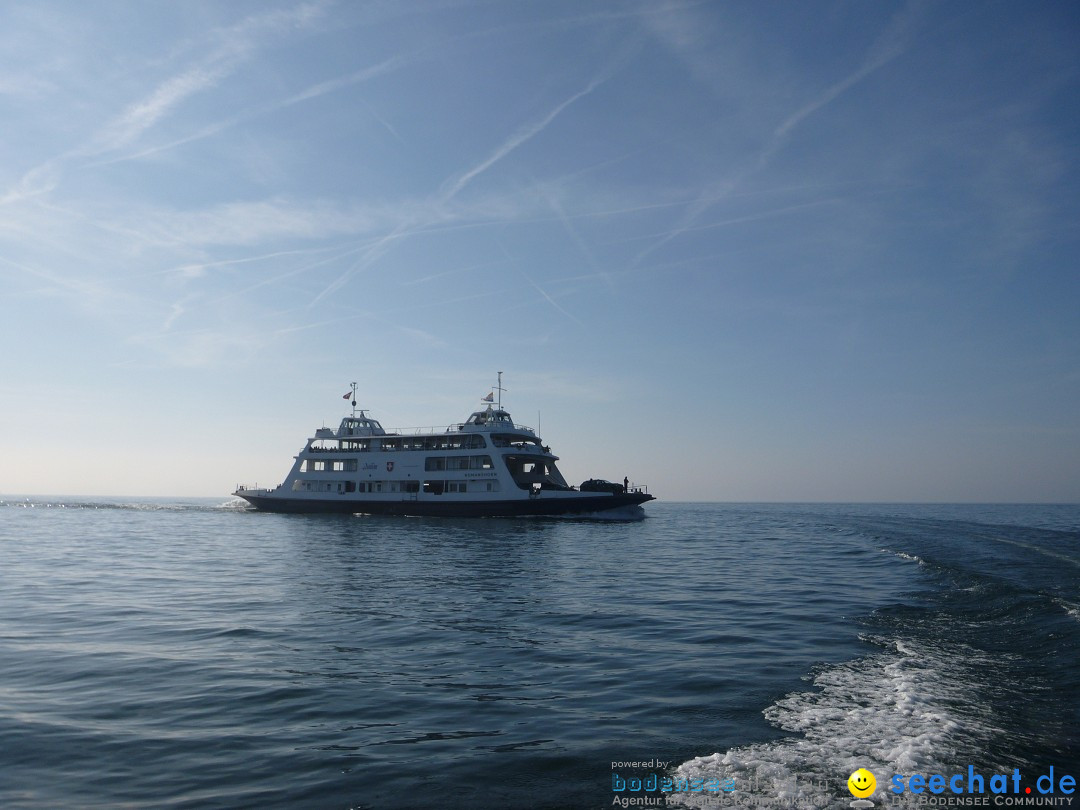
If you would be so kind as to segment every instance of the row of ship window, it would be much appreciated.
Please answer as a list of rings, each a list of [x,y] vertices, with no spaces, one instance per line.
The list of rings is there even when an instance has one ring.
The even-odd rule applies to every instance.
[[[500,491],[500,483],[496,481],[460,481],[426,480],[422,482],[413,480],[400,481],[294,481],[292,491],[315,492],[362,493],[418,493],[422,491],[431,494],[475,492],[493,492]]]
[[[309,449],[315,453],[335,452],[406,451],[476,449],[486,449],[487,441],[484,436],[476,434],[464,434],[459,436],[442,436],[344,439],[340,447],[329,447],[313,444]],[[538,441],[500,435],[491,436],[492,444],[497,447],[508,447],[512,446],[524,449],[538,445]]]
[[[460,436],[434,436],[344,440],[343,444],[348,446],[341,448],[347,451],[360,451],[379,450],[386,451],[409,450],[482,449],[487,446],[484,436],[475,434],[464,434]],[[317,450],[326,448],[311,448]]]
[[[475,455],[471,456],[426,457],[425,462],[425,471],[460,470],[493,470],[492,458],[487,455]],[[358,459],[327,460],[319,459],[305,459],[301,472],[356,472],[358,468]]]

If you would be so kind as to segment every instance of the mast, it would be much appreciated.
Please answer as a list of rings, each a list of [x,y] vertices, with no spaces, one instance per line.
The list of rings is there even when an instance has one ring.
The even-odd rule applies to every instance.
[[[496,389],[499,392],[498,397],[498,410],[502,411],[501,398],[502,392],[505,390],[501,384],[502,371],[498,371],[498,380],[497,384]]]
[[[351,416],[355,418],[356,412],[356,396],[357,382],[352,382],[351,385],[352,392],[351,401],[352,412]]]

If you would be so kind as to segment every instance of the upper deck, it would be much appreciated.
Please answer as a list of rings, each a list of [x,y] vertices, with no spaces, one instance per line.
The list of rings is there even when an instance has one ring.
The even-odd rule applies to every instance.
[[[346,417],[342,420],[337,433],[337,437],[341,438],[354,436],[361,437],[388,435],[378,421],[367,417],[362,410],[359,416]]]
[[[386,436],[415,436],[453,434],[461,432],[478,433],[514,433],[537,439],[534,428],[514,423],[508,411],[493,408],[489,406],[486,410],[474,412],[464,423],[452,424],[446,427],[419,427],[384,429],[378,421],[365,415],[362,410],[358,416],[345,417],[336,431],[326,428],[318,429],[315,438],[329,438],[344,439]]]
[[[531,427],[515,424],[507,411],[490,407],[482,411],[474,412],[465,423],[455,426],[457,430],[476,432],[517,432],[535,436],[535,432]]]

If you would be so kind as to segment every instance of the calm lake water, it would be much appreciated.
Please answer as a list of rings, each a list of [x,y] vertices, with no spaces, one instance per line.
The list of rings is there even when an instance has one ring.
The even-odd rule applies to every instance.
[[[1048,770],[1080,777],[1080,506],[944,506],[649,504],[647,520],[634,523],[570,520],[458,520],[261,514],[219,501],[139,501],[6,498],[0,505],[0,807],[107,808],[602,808],[624,799],[668,796],[650,778],[717,780],[724,788],[679,794],[687,806],[848,806],[847,775],[859,766],[878,774],[877,807],[897,800],[885,793],[892,775],[1021,772],[1026,786]]]

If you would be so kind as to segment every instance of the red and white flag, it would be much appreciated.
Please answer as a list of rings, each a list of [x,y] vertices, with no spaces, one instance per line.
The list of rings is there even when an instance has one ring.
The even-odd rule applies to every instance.
[[[483,402],[492,402],[494,401],[494,397],[493,392],[491,392],[480,400]]]
[[[352,395],[352,392],[350,392],[345,394],[342,398],[346,400],[350,399]]]

